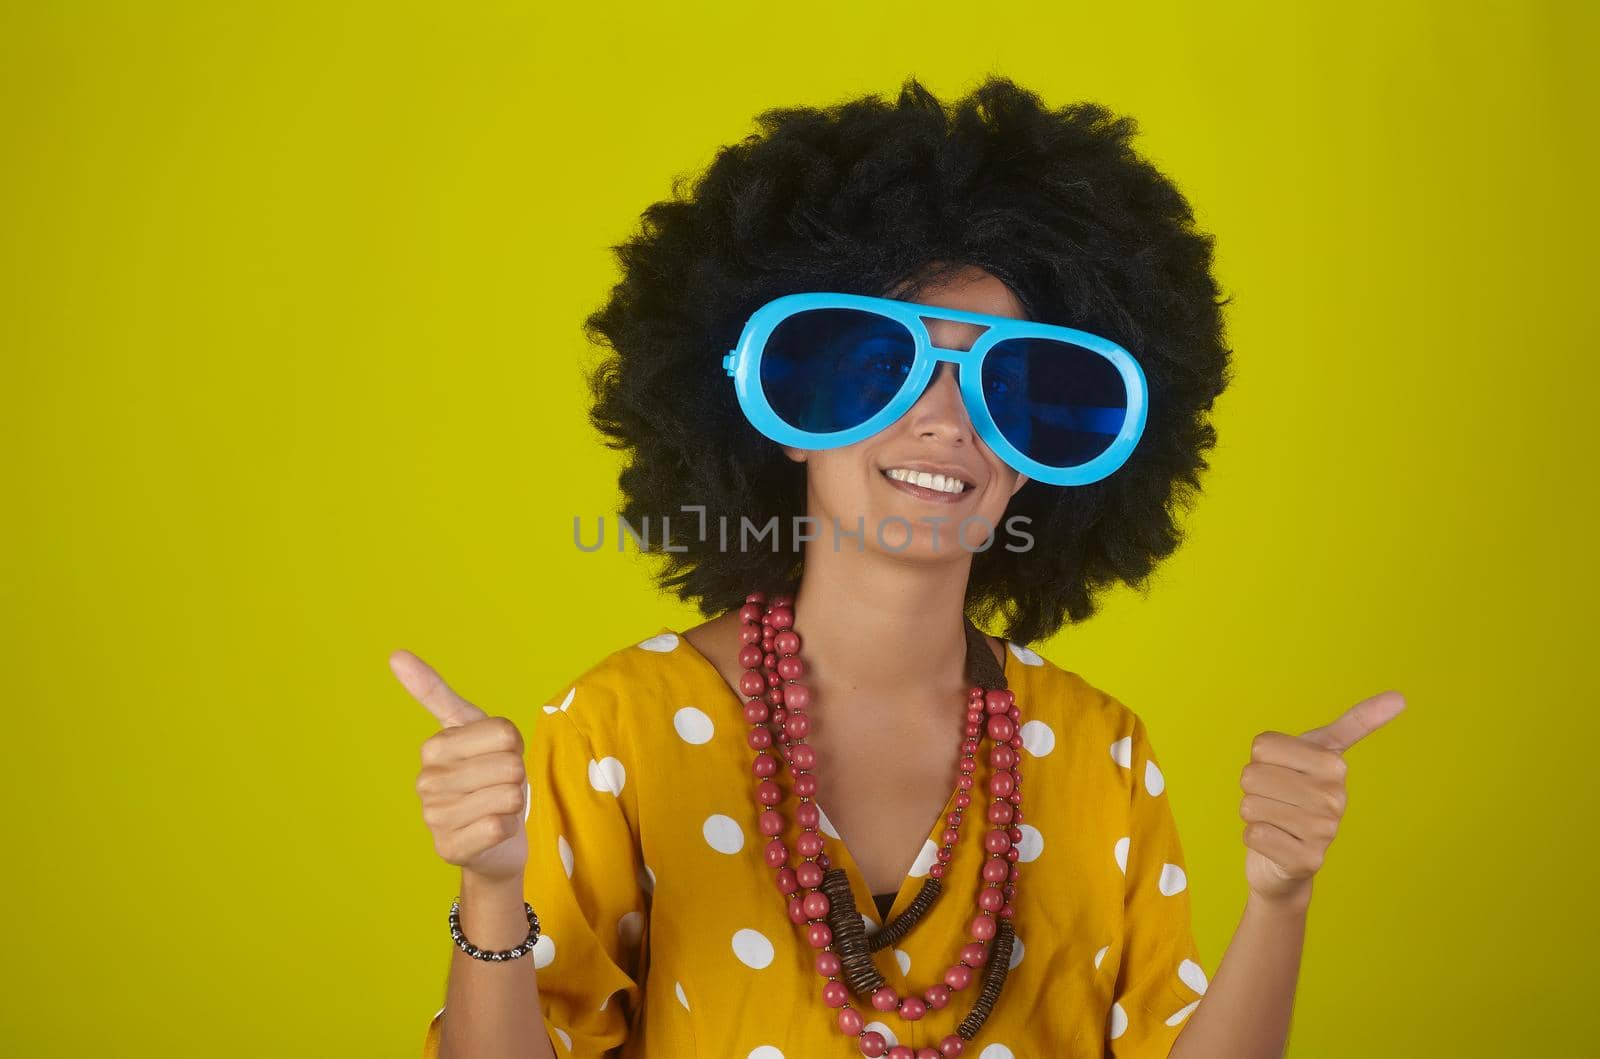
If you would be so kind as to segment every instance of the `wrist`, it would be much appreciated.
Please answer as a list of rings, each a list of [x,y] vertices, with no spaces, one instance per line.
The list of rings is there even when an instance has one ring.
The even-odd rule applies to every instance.
[[[1253,890],[1249,891],[1246,907],[1275,917],[1284,918],[1304,917],[1308,910],[1311,898],[1311,887],[1309,885],[1289,895],[1265,896]]]
[[[489,904],[511,903],[520,908],[523,900],[525,877],[521,872],[511,876],[489,877],[464,869],[461,878],[460,894],[463,905],[484,903]]]
[[[522,891],[522,877],[488,878],[463,870],[461,890],[452,925],[452,934],[459,930],[463,936],[457,943],[465,942],[487,953],[504,952],[522,944],[529,935],[532,925]]]

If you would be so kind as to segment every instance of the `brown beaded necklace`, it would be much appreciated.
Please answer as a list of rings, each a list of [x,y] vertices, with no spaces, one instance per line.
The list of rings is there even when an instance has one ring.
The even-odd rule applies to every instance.
[[[752,592],[741,608],[740,690],[747,698],[743,714],[750,725],[747,741],[756,754],[753,765],[760,832],[769,838],[763,855],[788,901],[788,914],[817,951],[815,969],[825,980],[822,1001],[837,1010],[836,1023],[843,1034],[856,1037],[861,1055],[894,1059],[935,1059],[958,1056],[991,1014],[1009,970],[1013,939],[1012,917],[1021,835],[1020,712],[983,634],[968,619],[966,628],[969,691],[954,812],[948,815],[940,849],[914,902],[870,936],[855,904],[846,872],[830,865],[818,827],[816,755],[803,739],[809,730],[810,688],[799,682],[805,673],[791,595]],[[968,926],[974,941],[960,947],[957,961],[920,996],[900,997],[876,969],[871,954],[902,941],[938,899],[973,786],[978,742],[985,734],[990,741],[989,830],[982,839],[986,853],[976,915]],[[935,1048],[890,1047],[881,1033],[865,1029],[863,1015],[848,1003],[851,997],[866,998],[874,1010],[914,1021],[949,1002],[952,992],[969,986],[976,968],[983,968],[981,988],[966,1019]],[[773,780],[780,762],[768,751],[775,740],[793,775],[801,861],[791,868],[782,813],[783,789]]]

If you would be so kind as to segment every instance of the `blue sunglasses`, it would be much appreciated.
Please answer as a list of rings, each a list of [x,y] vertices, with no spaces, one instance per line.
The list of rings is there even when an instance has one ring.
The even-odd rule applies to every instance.
[[[863,295],[810,292],[780,296],[757,309],[747,321],[736,346],[721,361],[733,380],[740,405],[752,425],[777,443],[815,451],[853,444],[890,426],[914,406],[942,360],[956,363],[961,395],[975,430],[1002,461],[1032,479],[1057,486],[1085,485],[1110,475],[1126,461],[1142,435],[1149,400],[1143,369],[1123,347],[1103,337],[1066,327]],[[980,324],[987,328],[966,351],[933,346],[924,317]]]

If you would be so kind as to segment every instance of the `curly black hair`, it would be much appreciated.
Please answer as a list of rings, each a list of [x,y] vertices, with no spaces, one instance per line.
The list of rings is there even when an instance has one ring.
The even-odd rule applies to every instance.
[[[646,548],[664,557],[657,582],[710,617],[741,603],[748,590],[795,583],[804,557],[791,538],[792,517],[805,514],[805,469],[746,421],[721,362],[753,310],[784,292],[823,290],[908,298],[945,269],[975,264],[1009,285],[1031,318],[1108,336],[1138,358],[1150,389],[1146,429],[1128,461],[1107,479],[1069,489],[1030,481],[1011,499],[1006,515],[1026,514],[1036,544],[1026,552],[994,547],[973,554],[966,609],[976,623],[1000,616],[1011,641],[1034,643],[1095,612],[1097,590],[1119,581],[1146,592],[1152,568],[1182,542],[1175,512],[1193,505],[1216,433],[1206,414],[1231,379],[1218,287],[1211,272],[1213,237],[1196,229],[1190,205],[1173,183],[1129,146],[1138,123],[1089,101],[1052,109],[1007,77],[991,75],[950,109],[911,77],[893,103],[871,95],[826,107],[776,107],[756,117],[760,132],[720,149],[691,189],[675,178],[672,197],[648,206],[636,233],[615,247],[622,277],[584,324],[587,336],[610,351],[585,374],[594,399],[589,418],[609,446],[631,456],[619,477],[623,519],[655,528],[671,517],[673,551],[653,537]],[[724,516],[734,538],[742,516],[759,527],[777,515],[777,550],[722,548],[715,527]],[[704,504],[707,533],[682,507]]]

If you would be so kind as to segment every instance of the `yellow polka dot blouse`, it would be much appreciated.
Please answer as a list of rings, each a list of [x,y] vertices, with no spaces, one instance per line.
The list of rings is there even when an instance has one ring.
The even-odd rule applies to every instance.
[[[678,633],[666,630],[615,652],[555,692],[523,725],[531,799],[526,896],[541,920],[542,937],[533,953],[546,1027],[558,1056],[658,1059],[849,1059],[860,1054],[823,1002],[812,949],[789,917],[755,825],[750,749],[740,700],[712,664]],[[1114,698],[1023,646],[1008,641],[1004,673],[1022,711],[1024,811],[1011,969],[993,1013],[962,1054],[968,1059],[1163,1058],[1208,986],[1192,934],[1187,875],[1164,779],[1141,718]],[[873,954],[880,974],[903,996],[938,982],[968,936],[984,853],[974,834],[963,829],[939,899],[900,946]],[[979,990],[978,976],[945,1006],[912,1023],[851,1001],[891,1045],[934,1046],[965,1018]],[[869,889],[820,803],[826,855],[849,876],[856,903],[871,928],[878,926]],[[942,812],[894,900],[891,917],[912,903],[935,856],[944,825]],[[798,837],[787,768],[781,771],[790,849]],[[436,1059],[443,1009],[428,1028],[423,1057]],[[974,791],[984,791],[991,765],[980,751]]]

